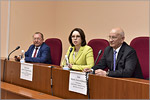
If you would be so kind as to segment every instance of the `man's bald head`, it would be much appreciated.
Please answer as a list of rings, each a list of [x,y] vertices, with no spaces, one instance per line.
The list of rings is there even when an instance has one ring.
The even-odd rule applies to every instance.
[[[114,28],[109,32],[112,33],[117,33],[121,35],[122,37],[126,37],[124,36],[124,32],[123,29],[118,27],[119,28]]]
[[[121,46],[124,41],[125,38],[123,29],[119,28],[114,28],[110,31],[109,36],[109,42],[110,46],[114,48],[115,49],[116,49]]]

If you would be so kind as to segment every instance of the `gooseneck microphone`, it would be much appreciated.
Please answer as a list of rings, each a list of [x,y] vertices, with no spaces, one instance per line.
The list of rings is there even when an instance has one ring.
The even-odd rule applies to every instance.
[[[99,50],[97,57],[95,61],[94,66],[96,65],[98,59],[102,52],[102,50]],[[95,74],[95,71],[94,68],[92,74]]]
[[[95,61],[94,65],[96,65],[98,59],[102,52],[102,50],[99,50],[97,57]]]
[[[74,48],[70,48],[69,54],[68,57],[68,61],[70,56],[70,55],[73,49]]]
[[[20,48],[20,46],[17,46],[16,49],[11,52],[8,56],[8,61],[9,59],[9,58],[12,53]]]

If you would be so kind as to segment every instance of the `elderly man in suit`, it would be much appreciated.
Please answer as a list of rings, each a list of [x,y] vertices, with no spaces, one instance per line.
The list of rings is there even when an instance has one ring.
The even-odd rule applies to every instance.
[[[50,51],[50,47],[43,42],[44,40],[43,34],[40,32],[36,32],[33,36],[33,43],[29,48],[27,52],[25,52],[25,61],[28,62],[33,62],[44,63],[51,64],[51,58]]]
[[[143,78],[142,72],[141,69],[137,56],[136,51],[125,42],[124,41],[125,37],[124,35],[124,31],[120,28],[115,28],[111,30],[109,34],[109,42],[110,46],[106,47],[104,51],[104,53],[101,59],[98,64],[92,67],[92,69],[86,68],[84,70],[85,72],[89,72],[93,71],[96,75],[102,76],[119,77],[128,77]],[[106,68],[108,68],[108,71],[103,70]]]

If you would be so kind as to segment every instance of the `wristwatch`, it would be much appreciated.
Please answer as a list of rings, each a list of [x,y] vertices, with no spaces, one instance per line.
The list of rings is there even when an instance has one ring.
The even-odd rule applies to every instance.
[[[106,74],[107,77],[109,75],[109,71],[107,71]]]

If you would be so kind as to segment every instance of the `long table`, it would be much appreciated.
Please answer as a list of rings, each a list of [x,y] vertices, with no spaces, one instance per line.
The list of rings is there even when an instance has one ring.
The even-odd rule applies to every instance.
[[[12,84],[4,82],[1,82],[1,94],[2,92],[1,97],[1,99],[62,99],[51,95],[49,95],[44,93],[29,89],[25,88]]]
[[[28,81],[21,79],[20,78],[20,66],[21,66],[20,62],[15,62],[17,61],[9,60],[11,61],[6,61],[5,70],[5,79],[4,77],[5,82],[16,85],[34,90],[48,94],[52,95],[53,94],[55,96],[66,99],[88,99],[88,96],[73,92],[69,91],[69,77],[70,71],[66,70],[64,70],[59,66],[54,65],[37,63],[33,63],[33,79],[32,81]],[[149,82],[148,80],[132,78],[119,78],[105,77],[93,75],[91,75],[93,74],[89,75],[89,85],[90,99],[149,99]],[[3,74],[4,59],[1,59],[1,80],[3,80]],[[52,75],[52,80],[53,78],[52,84],[53,82],[53,88],[51,88],[51,73]],[[49,66],[53,66],[55,67],[51,69]]]

